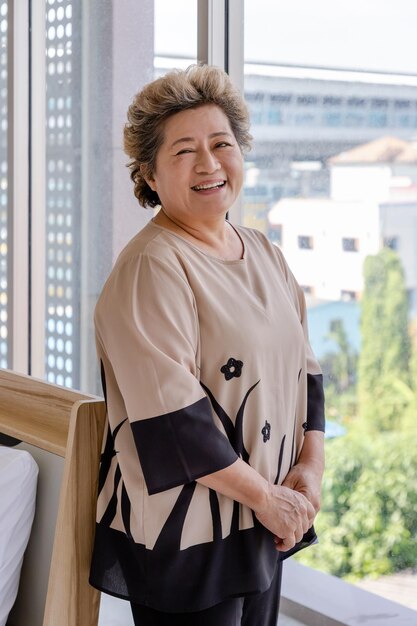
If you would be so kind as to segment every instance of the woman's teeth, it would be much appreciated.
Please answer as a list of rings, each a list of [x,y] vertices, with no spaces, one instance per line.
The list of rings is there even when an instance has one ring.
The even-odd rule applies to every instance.
[[[220,182],[197,185],[193,186],[192,189],[197,191],[204,190],[212,189],[224,186],[225,182],[226,181],[218,181]]]

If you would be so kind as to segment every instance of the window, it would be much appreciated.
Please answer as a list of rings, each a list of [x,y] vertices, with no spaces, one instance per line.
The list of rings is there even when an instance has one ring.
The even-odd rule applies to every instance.
[[[74,45],[73,34],[81,31],[81,14],[76,4],[67,3],[55,8],[47,4],[46,25],[46,48],[48,53],[46,67],[46,239],[45,243],[46,269],[46,325],[45,368],[47,380],[62,385],[79,388],[80,382],[78,361],[80,356],[80,327],[81,285],[79,279],[81,272],[81,250],[77,244],[81,231],[81,126],[80,95],[81,67],[81,49]]]
[[[264,116],[262,110],[251,108],[251,116],[252,124],[257,125],[258,125],[262,124]]]
[[[354,108],[363,108],[366,106],[366,102],[365,98],[355,97],[349,97],[347,101],[348,106]]]
[[[342,98],[333,96],[325,96],[323,99],[323,105],[326,106],[336,106],[340,107],[342,104]]]
[[[270,98],[272,103],[285,104],[290,104],[292,100],[292,95],[290,94],[271,94]]]
[[[357,127],[364,126],[366,121],[365,116],[360,114],[354,113],[347,113],[345,116],[345,121],[344,122],[345,126],[350,127]]]
[[[341,300],[344,301],[351,302],[349,301],[354,301],[357,299],[357,295],[355,291],[349,290],[341,290],[340,295]]]
[[[392,237],[384,237],[383,242],[383,246],[391,249],[395,251],[398,251],[398,237],[394,236],[390,236]]]
[[[315,117],[312,113],[306,113],[302,114],[296,114],[295,117],[295,125],[298,126],[310,126],[314,124],[316,118]]]
[[[341,113],[331,112],[333,113],[328,113],[324,114],[323,119],[324,125],[327,126],[331,127],[340,126],[342,125],[342,118],[343,120]]]
[[[386,114],[374,112],[369,114],[369,126],[375,128],[382,128],[386,126],[387,124],[387,119],[388,119]]]
[[[384,108],[388,108],[389,104],[389,103],[388,99],[380,98],[375,98],[371,100],[371,106],[374,108],[379,108],[377,109]]]
[[[408,115],[402,115],[398,116],[398,126],[402,128],[408,128],[412,126],[412,116]]]
[[[275,225],[271,225],[268,231],[268,238],[273,242],[277,244],[281,244],[282,242],[283,232],[282,225],[278,224],[273,224]]]
[[[264,95],[263,93],[255,92],[247,92],[246,91],[245,96],[246,101],[250,103],[254,102],[258,103],[262,103],[264,99]]]
[[[357,252],[359,249],[359,243],[358,239],[354,238],[342,238],[342,247],[343,251],[348,252]]]
[[[272,125],[278,125],[282,123],[282,116],[279,110],[271,110],[269,111],[268,112],[268,123]]]
[[[297,97],[297,105],[302,106],[307,106],[316,105],[317,103],[317,97],[312,95],[302,95]]]
[[[297,240],[298,242],[298,248],[306,250],[308,249],[309,250],[313,249],[313,238],[310,236],[301,235],[303,236],[298,236]]]
[[[412,108],[411,107],[411,101],[409,100],[395,100],[394,103],[394,108],[398,110],[403,110]]]
[[[245,75],[245,89],[263,86],[265,113],[276,104],[284,112],[279,128],[266,127],[265,119],[253,130],[254,145],[249,157],[257,170],[257,183],[273,181],[280,190],[278,199],[264,198],[264,219],[258,221],[258,228],[280,246],[306,297],[310,340],[323,368],[328,418],[344,428],[344,435],[326,441],[328,473],[338,466],[325,487],[332,495],[323,497],[323,512],[318,521],[326,529],[317,548],[298,556],[304,563],[343,576],[381,575],[382,562],[376,549],[370,557],[370,546],[380,544],[381,532],[375,534],[362,518],[382,520],[380,512],[387,505],[375,496],[379,465],[385,468],[386,454],[373,457],[371,451],[385,445],[380,413],[390,414],[396,437],[408,437],[398,426],[415,413],[417,388],[409,386],[410,372],[407,362],[411,336],[403,315],[401,332],[404,342],[395,349],[403,364],[395,374],[407,387],[408,401],[399,393],[389,393],[390,382],[377,392],[385,399],[385,407],[376,410],[376,389],[365,403],[362,390],[369,380],[382,381],[374,346],[383,338],[374,337],[370,361],[367,347],[375,316],[367,329],[362,326],[372,315],[362,315],[372,281],[368,269],[376,269],[375,281],[384,281],[383,263],[399,262],[384,253],[396,252],[410,282],[410,268],[415,266],[417,235],[409,227],[409,247],[401,240],[399,247],[395,229],[398,224],[403,238],[405,216],[411,210],[405,197],[392,222],[372,210],[380,177],[387,176],[387,186],[397,190],[399,177],[411,175],[406,164],[382,165],[384,157],[378,150],[384,137],[393,137],[413,144],[416,124],[417,63],[413,48],[412,20],[417,20],[417,6],[404,0],[388,0],[379,14],[379,33],[372,28],[375,17],[375,3],[366,0],[352,8],[352,3],[310,2],[283,3],[264,0],[245,0],[245,61],[253,70]],[[355,431],[375,427],[372,436],[358,435],[369,454],[361,453],[350,440]],[[402,570],[391,544],[388,540],[383,554],[392,569]],[[244,188],[243,221],[251,225],[250,190]],[[364,479],[370,479],[365,513],[360,488]],[[408,300],[408,313],[411,320],[417,317],[416,297]],[[407,513],[402,522],[404,529],[417,523],[414,513]],[[351,453],[356,458],[357,483],[345,466],[353,469]],[[364,278],[364,261],[381,254],[367,270]],[[384,287],[393,290],[396,282],[392,275]],[[319,170],[306,167],[311,161],[323,164]],[[356,34],[354,47],[348,39],[352,28]],[[255,63],[263,64],[258,77],[254,76]],[[269,17],[259,24],[256,17],[261,13]],[[409,459],[416,461],[417,455],[409,449]],[[378,312],[378,329],[385,328]],[[407,310],[401,290],[402,311]],[[416,567],[415,557],[410,559],[410,567]],[[411,272],[417,285],[417,269]],[[331,491],[336,481],[341,490]],[[280,226],[280,239],[274,228]],[[410,501],[416,497],[415,485]],[[333,319],[341,323],[329,325]]]

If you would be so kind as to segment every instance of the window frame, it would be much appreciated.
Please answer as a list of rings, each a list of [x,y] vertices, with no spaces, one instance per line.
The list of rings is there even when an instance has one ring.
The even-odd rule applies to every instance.
[[[30,370],[29,331],[30,324],[29,271],[29,212],[28,208],[29,186],[29,161],[28,157],[29,135],[29,45],[28,41],[29,23],[29,0],[8,0],[8,47],[7,62],[8,84],[8,126],[7,149],[8,171],[8,197],[7,236],[8,248],[7,263],[8,285],[8,368],[27,374]]]

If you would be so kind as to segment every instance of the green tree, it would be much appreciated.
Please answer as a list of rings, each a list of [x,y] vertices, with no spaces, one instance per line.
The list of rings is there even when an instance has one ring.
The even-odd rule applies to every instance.
[[[398,394],[402,395],[403,401],[405,406],[401,425],[404,430],[413,431],[417,428],[417,318],[410,325],[411,352],[410,359],[410,379],[408,384],[402,381],[396,380],[396,389]]]
[[[332,419],[341,420],[348,423],[353,415],[357,415],[356,380],[357,361],[358,357],[357,354],[349,343],[346,331],[342,320],[336,319],[331,322],[330,328],[327,338],[333,341],[336,347],[336,351],[329,352],[322,357],[320,361],[324,377],[326,401],[326,412]]]
[[[315,524],[319,539],[318,545],[301,552],[297,558],[303,563],[329,573],[352,580],[359,579],[365,576],[378,576],[416,566],[417,560],[417,491],[415,483],[417,472],[417,452],[410,442],[410,433],[382,432],[369,437],[350,435],[326,442],[326,470],[323,486],[322,508]]]
[[[367,257],[364,264],[364,291],[362,299],[361,334],[362,345],[358,365],[358,388],[359,414],[362,425],[373,431],[398,428],[398,419],[403,413],[406,403],[402,393],[398,393],[398,383],[409,385],[410,338],[408,332],[408,304],[403,271],[398,255],[390,249],[384,248],[377,255]]]
[[[417,317],[410,325],[411,348],[410,369],[411,387],[417,395]]]

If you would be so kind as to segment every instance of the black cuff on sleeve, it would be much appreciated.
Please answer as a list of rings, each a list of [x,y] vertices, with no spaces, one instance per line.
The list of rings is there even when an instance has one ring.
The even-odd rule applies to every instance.
[[[206,397],[191,405],[176,411],[148,419],[132,422],[131,426],[149,495],[191,482],[203,476],[225,468],[237,460],[237,455],[226,437],[214,424],[210,404]]]
[[[324,432],[325,428],[324,401],[323,378],[322,374],[315,375],[307,374],[308,397],[307,404],[307,414],[306,431],[318,430]]]

